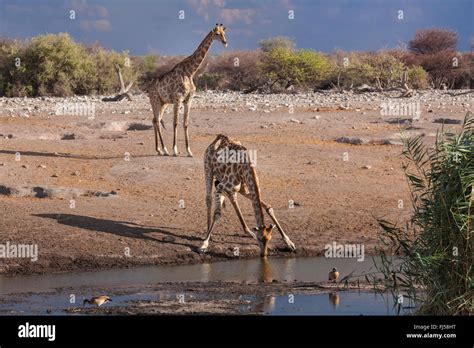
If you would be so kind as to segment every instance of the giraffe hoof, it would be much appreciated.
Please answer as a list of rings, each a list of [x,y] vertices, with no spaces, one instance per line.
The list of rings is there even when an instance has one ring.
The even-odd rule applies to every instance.
[[[163,155],[165,156],[169,156],[169,155],[168,151],[165,147]]]
[[[198,249],[198,253],[203,254],[207,252],[207,247],[201,247]]]
[[[193,155],[192,153],[188,153],[187,156],[187,157],[191,157],[192,159]]]
[[[286,243],[288,247],[291,251],[296,251],[296,247],[294,243],[292,241],[288,240],[287,242],[286,240]]]

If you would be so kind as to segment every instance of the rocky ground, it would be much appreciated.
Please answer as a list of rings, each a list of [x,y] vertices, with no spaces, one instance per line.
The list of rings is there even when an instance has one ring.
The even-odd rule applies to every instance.
[[[232,208],[227,208],[206,255],[196,253],[206,230],[202,156],[207,145],[221,132],[241,141],[248,148],[257,151],[257,169],[260,179],[263,198],[272,204],[279,219],[298,249],[296,254],[287,252],[279,236],[274,236],[272,254],[279,256],[322,255],[326,243],[362,243],[371,254],[377,243],[377,217],[403,219],[409,215],[409,196],[402,170],[400,134],[423,135],[428,145],[432,144],[440,127],[456,130],[467,111],[472,110],[472,94],[467,91],[424,91],[411,98],[395,98],[399,94],[361,93],[320,93],[285,95],[244,95],[237,93],[198,93],[192,105],[190,134],[194,158],[185,158],[182,130],[180,126],[178,147],[182,153],[178,158],[157,156],[154,147],[151,107],[145,95],[135,95],[133,102],[103,103],[101,97],[43,98],[0,98],[0,243],[38,244],[40,258],[35,262],[18,258],[0,259],[0,272],[9,274],[54,272],[149,264],[182,263],[258,255],[257,245],[243,233]],[[164,118],[166,145],[171,150],[172,116],[170,107]],[[247,221],[253,225],[252,210],[246,200],[240,200]],[[420,116],[415,117],[399,111],[410,105],[419,106]],[[398,112],[382,112],[388,103],[401,107]]]

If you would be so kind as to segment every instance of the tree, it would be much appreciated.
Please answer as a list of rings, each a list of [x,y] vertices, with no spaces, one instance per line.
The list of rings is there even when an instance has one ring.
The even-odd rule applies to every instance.
[[[294,51],[296,46],[293,40],[290,38],[283,36],[279,36],[277,37],[261,40],[259,43],[261,51],[265,52],[269,52],[273,50],[274,49],[279,48],[284,49],[290,51]]]
[[[261,69],[264,75],[268,78],[270,85],[270,90],[277,86],[287,89],[292,86],[308,87],[317,83],[326,78],[329,74],[331,67],[328,61],[323,55],[311,50],[303,50],[294,51],[284,47],[273,47],[270,51],[264,52],[261,64]]]
[[[417,31],[413,39],[409,43],[409,47],[410,51],[416,54],[432,54],[447,50],[456,51],[457,44],[458,40],[457,33],[451,30],[445,29],[434,28],[430,29],[426,29]]]
[[[28,44],[21,58],[22,64],[25,68],[24,72],[27,83],[32,86],[32,95],[71,95],[76,92],[81,93],[88,93],[87,86],[91,83],[90,79],[95,75],[94,64],[91,59],[86,53],[84,48],[73,41],[69,35],[65,33],[55,35],[41,35],[33,38]]]
[[[445,29],[432,28],[418,31],[415,36],[409,43],[409,49],[413,56],[407,59],[415,65],[420,65],[429,74],[431,85],[435,88],[441,88],[443,87],[452,88],[458,85],[463,85],[468,79],[465,75],[469,68],[469,62],[465,59],[456,50],[458,39],[456,32]]]

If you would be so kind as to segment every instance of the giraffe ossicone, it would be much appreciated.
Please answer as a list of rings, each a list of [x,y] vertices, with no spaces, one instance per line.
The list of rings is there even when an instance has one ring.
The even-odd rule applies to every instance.
[[[190,147],[189,135],[188,131],[189,123],[189,117],[192,99],[196,90],[193,80],[194,76],[201,66],[214,40],[219,40],[227,48],[227,41],[225,35],[226,28],[221,24],[217,24],[208,34],[193,53],[175,66],[168,72],[154,79],[148,88],[148,94],[151,104],[153,112],[153,123],[155,139],[155,148],[159,155],[169,155],[168,151],[164,143],[162,133],[163,122],[162,118],[167,106],[173,104],[174,108],[173,129],[174,134],[173,139],[173,155],[178,156],[177,139],[177,129],[179,118],[179,107],[184,103],[184,113],[183,124],[187,156],[193,157]]]

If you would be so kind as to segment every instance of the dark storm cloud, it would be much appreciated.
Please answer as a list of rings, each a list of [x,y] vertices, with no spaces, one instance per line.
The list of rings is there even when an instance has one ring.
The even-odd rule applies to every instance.
[[[294,38],[298,46],[323,51],[331,51],[337,48],[345,50],[374,50],[384,47],[393,47],[408,41],[418,29],[430,27],[444,27],[456,30],[460,38],[459,48],[467,51],[472,33],[472,0],[396,0],[392,1],[376,0],[326,0],[322,1],[308,0],[153,0],[0,0],[0,36],[24,38],[47,33],[68,32],[78,41],[90,44],[96,42],[107,48],[112,48],[119,51],[128,50],[133,54],[145,54],[151,52],[165,54],[186,54],[192,51],[216,22],[223,22],[228,28],[228,40],[232,49],[252,49],[257,47],[260,39],[281,35]],[[75,11],[76,19],[69,19],[71,9]],[[288,19],[289,10],[294,11],[294,20]],[[179,20],[179,11],[184,11],[185,19]],[[217,52],[223,49],[216,44],[212,52]],[[398,19],[399,10],[403,11],[403,20]]]

